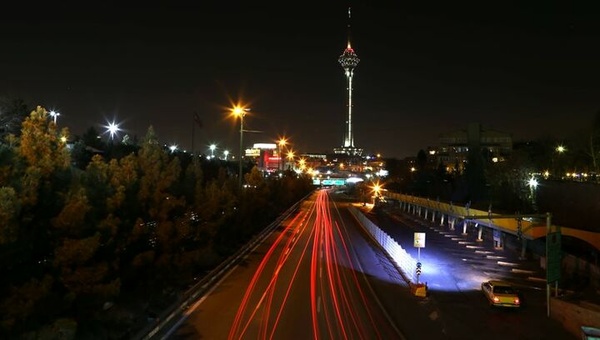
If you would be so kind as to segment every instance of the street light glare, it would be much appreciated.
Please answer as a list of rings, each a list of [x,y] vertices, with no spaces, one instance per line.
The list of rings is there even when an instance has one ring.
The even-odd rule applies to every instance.
[[[530,187],[535,189],[539,184],[537,180],[533,177],[529,179],[528,184]]]
[[[214,158],[214,152],[216,149],[216,144],[211,144],[209,147],[209,148],[211,152],[210,158]]]
[[[243,107],[237,104],[231,111],[234,116],[238,116],[240,119],[240,128],[239,133],[240,131],[239,146],[239,174],[238,172],[239,187],[242,188],[242,169],[243,153],[242,155],[243,149],[243,143],[244,121],[244,117],[249,110],[251,109]]]
[[[243,117],[249,110],[250,112],[250,108],[247,108],[237,105],[232,109],[232,114],[235,116]]]
[[[53,110],[52,109],[49,113],[50,115],[53,119],[54,124],[58,123],[57,122],[57,117],[61,114]]]
[[[120,131],[122,131],[122,129],[120,129],[119,124],[114,122],[111,122],[107,125],[104,127],[108,130],[105,131],[108,132],[110,135],[111,140],[114,139],[115,135]]]

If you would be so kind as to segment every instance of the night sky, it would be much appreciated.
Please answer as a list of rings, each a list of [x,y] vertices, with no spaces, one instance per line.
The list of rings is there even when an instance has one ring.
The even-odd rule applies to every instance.
[[[337,60],[347,44],[347,1],[276,2],[264,6],[255,1],[221,1],[215,4],[126,6],[102,2],[65,2],[42,5],[22,4],[0,13],[0,95],[21,98],[31,105],[40,105],[61,112],[57,123],[80,135],[91,126],[99,129],[114,118],[129,135],[143,137],[151,125],[162,142],[191,150],[194,111],[200,115],[204,127],[195,130],[194,150],[208,153],[209,143],[237,154],[240,122],[227,117],[227,109],[237,102],[245,103],[252,109],[245,120],[245,128],[262,132],[244,135],[247,142],[272,142],[285,135],[298,152],[327,152],[342,145],[346,105],[346,83],[343,71]],[[473,122],[512,134],[515,140],[552,136],[566,138],[589,125],[600,106],[600,25],[597,1],[528,1],[526,5],[513,5],[508,2],[427,2],[417,7],[400,1],[386,1],[379,4],[352,3],[352,45],[361,60],[355,71],[353,116],[356,146],[387,157],[415,156],[420,149],[438,145],[438,134],[462,128]]]

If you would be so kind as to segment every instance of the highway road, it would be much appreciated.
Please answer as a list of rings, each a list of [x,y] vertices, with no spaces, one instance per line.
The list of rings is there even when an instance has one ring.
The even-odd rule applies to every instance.
[[[188,310],[185,317],[168,334],[170,339],[407,339],[406,333],[397,326],[404,321],[422,325],[431,322],[424,313],[413,313],[419,302],[409,293],[405,282],[386,256],[374,244],[370,244],[363,230],[346,208],[349,203],[331,201],[328,190],[319,190],[310,199],[305,201],[295,216],[284,222],[280,229],[254,250],[243,263],[230,272],[217,286]],[[403,295],[407,301],[405,308],[398,308],[399,304],[393,299]],[[433,328],[427,328],[423,334],[427,334]]]
[[[297,213],[287,220],[207,293],[188,309],[174,327],[164,332],[162,338],[175,339],[510,339],[575,339],[556,322],[545,316],[544,291],[539,290],[540,283],[534,280],[526,289],[526,305],[520,311],[506,311],[489,307],[477,286],[488,276],[537,275],[526,270],[513,272],[511,265],[498,265],[499,260],[510,264],[512,259],[493,253],[486,244],[474,244],[466,237],[462,239],[442,230],[433,231],[432,226],[407,216],[378,213],[356,205],[378,222],[411,253],[416,251],[411,245],[414,231],[427,231],[427,248],[422,249],[423,277],[430,287],[428,296],[423,298],[412,295],[406,282],[397,268],[348,211],[347,207],[353,203],[332,191],[321,189],[303,203]]]

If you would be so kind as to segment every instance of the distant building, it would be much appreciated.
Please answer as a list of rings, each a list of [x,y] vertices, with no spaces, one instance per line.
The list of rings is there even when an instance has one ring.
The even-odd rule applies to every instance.
[[[440,134],[438,150],[430,148],[428,157],[435,159],[437,164],[443,164],[449,172],[455,171],[462,172],[468,157],[469,150],[475,148],[479,149],[486,161],[493,162],[500,162],[506,160],[512,152],[513,143],[511,134],[491,129],[482,128],[479,123],[474,123],[469,125],[467,129],[462,129]]]
[[[268,173],[275,172],[278,168],[280,164],[280,158],[277,152],[277,144],[273,143],[256,143],[250,148],[245,150],[245,158],[249,159],[253,159],[255,163],[259,170]]]

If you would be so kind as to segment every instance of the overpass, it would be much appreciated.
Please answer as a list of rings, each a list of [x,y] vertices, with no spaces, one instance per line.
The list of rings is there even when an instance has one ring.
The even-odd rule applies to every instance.
[[[431,219],[433,222],[437,214],[441,225],[446,218],[452,229],[458,220],[462,220],[465,231],[468,222],[478,225],[483,225],[495,230],[523,237],[524,239],[531,240],[546,237],[548,226],[545,219],[535,218],[528,218],[526,214],[521,218],[514,217],[509,219],[504,215],[492,213],[491,211],[483,211],[460,206],[424,198],[386,191],[382,191],[382,196],[397,200],[403,204],[406,209],[412,209],[413,212],[423,213],[426,220],[431,213]],[[556,230],[559,228],[563,236],[569,236],[583,241],[589,244],[597,250],[600,250],[600,233],[566,227],[551,225],[550,230]]]

